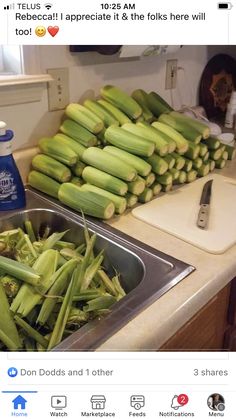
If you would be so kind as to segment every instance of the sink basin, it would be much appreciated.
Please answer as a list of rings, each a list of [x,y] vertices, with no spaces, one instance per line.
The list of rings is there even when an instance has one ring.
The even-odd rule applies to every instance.
[[[90,231],[97,234],[95,250],[105,249],[105,259],[103,265],[107,270],[114,274],[114,268],[121,274],[120,281],[127,294],[123,299],[113,305],[109,314],[100,320],[96,319],[91,321],[67,338],[53,350],[59,351],[92,350],[96,348],[142,310],[157,299],[193,271],[194,267],[145,245],[101,222],[88,217],[87,224]],[[15,227],[22,227],[25,220],[30,219],[36,232],[45,225],[50,226],[51,232],[58,231],[70,230],[64,237],[79,244],[83,242],[83,219],[79,214],[69,210],[56,202],[30,190],[26,190],[27,202],[27,208],[21,210],[1,213],[0,220],[0,232]]]

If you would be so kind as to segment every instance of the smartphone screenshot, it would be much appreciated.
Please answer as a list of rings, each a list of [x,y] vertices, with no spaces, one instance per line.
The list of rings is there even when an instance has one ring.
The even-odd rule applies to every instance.
[[[236,63],[236,1],[161,2],[136,0],[132,1],[103,2],[99,0],[62,2],[58,0],[22,2],[0,1],[0,418],[46,419],[51,417],[86,418],[190,418],[203,419],[218,417],[229,419],[235,418],[236,376]]]

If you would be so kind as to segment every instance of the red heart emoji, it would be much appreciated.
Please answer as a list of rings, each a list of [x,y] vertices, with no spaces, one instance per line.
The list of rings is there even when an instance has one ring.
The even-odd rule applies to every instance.
[[[49,34],[53,37],[55,37],[59,30],[59,27],[58,26],[54,26],[53,28],[53,26],[49,26],[47,29]]]

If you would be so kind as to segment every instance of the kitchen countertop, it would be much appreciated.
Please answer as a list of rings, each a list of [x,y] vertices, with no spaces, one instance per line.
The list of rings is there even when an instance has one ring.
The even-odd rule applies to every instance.
[[[157,350],[179,329],[193,316],[236,275],[236,244],[223,254],[219,255],[214,255],[206,252],[175,237],[149,225],[133,217],[131,212],[108,222],[111,226],[163,252],[194,266],[196,270],[138,315],[97,349],[99,351],[134,351]],[[38,149],[24,150],[14,154],[24,180],[29,169],[29,161]],[[213,171],[236,179],[236,160],[227,163],[226,168]]]
[[[156,350],[160,347],[219,291],[232,280],[236,273],[236,244],[226,252],[220,255],[214,255],[206,252],[175,237],[145,223],[135,218],[131,213],[109,222],[109,224],[121,231],[159,250],[195,266],[196,270],[160,298],[154,303],[137,316],[118,332],[100,346],[99,350]],[[227,167],[222,170],[215,170],[215,172],[236,179],[236,160],[227,163]]]

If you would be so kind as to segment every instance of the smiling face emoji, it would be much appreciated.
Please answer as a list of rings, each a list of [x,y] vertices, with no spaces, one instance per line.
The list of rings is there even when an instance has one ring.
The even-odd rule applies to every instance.
[[[39,37],[41,37],[45,36],[46,32],[46,28],[43,26],[37,26],[35,30],[35,34]]]

